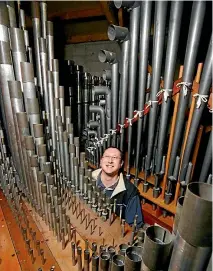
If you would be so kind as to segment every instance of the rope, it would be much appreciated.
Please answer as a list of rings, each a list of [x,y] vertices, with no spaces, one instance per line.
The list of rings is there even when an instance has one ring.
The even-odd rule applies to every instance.
[[[204,103],[208,102],[207,97],[208,99],[208,95],[204,95],[200,94],[196,93],[198,94],[194,94],[193,96],[196,100],[197,98],[196,104],[196,108],[200,108],[200,107],[203,101]]]
[[[152,103],[157,103],[159,102],[154,100],[154,101],[149,100],[146,104],[146,109],[147,109],[152,106]]]
[[[185,98],[186,94],[187,96],[188,90],[191,90],[192,84],[192,83],[185,82],[181,82],[177,84],[177,87],[182,86],[183,88],[183,92]]]
[[[122,133],[124,128],[125,128],[125,124],[118,124],[119,127],[120,125],[120,133]]]
[[[140,111],[138,110],[133,111],[137,114],[134,115],[134,118],[138,118],[137,117],[141,118],[143,116],[144,110]]]
[[[159,97],[162,93],[165,101],[166,103],[167,101],[167,100],[170,96],[170,92],[174,91],[171,89],[161,89],[156,95],[156,97]]]
[[[113,135],[117,133],[117,132],[116,128],[114,131],[114,129],[110,129],[110,135]]]
[[[209,111],[211,113],[213,113],[213,108],[210,108]]]
[[[134,118],[126,118],[128,123],[131,125],[129,126],[132,126],[132,122]]]

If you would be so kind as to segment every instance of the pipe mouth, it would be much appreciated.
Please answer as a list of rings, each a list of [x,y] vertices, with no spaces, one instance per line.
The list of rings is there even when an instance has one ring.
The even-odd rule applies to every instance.
[[[116,1],[114,0],[114,4],[117,9],[121,8],[122,6],[122,2],[124,1],[120,0],[121,1],[117,0]]]
[[[188,185],[188,189],[193,195],[198,197],[204,200],[212,202],[212,186],[211,184],[203,183],[191,183]]]
[[[118,266],[124,266],[124,258],[125,260],[124,256],[120,255],[114,255],[112,259],[113,263],[117,265]]]
[[[129,247],[128,249],[127,247],[126,254],[126,255],[129,259],[130,260],[134,262],[140,262],[142,260],[142,256],[140,255],[141,253],[139,251],[140,248],[136,247]]]
[[[167,230],[159,226],[151,226],[147,228],[146,233],[146,237],[147,237],[153,242],[159,245],[166,245],[171,243],[173,239],[171,233]]]
[[[98,57],[100,62],[104,63],[105,62],[106,62],[107,57],[105,51],[104,50],[100,50]]]
[[[108,27],[108,31],[107,32],[109,40],[114,41],[116,37],[116,31],[114,25],[109,25]]]
[[[102,260],[109,260],[110,258],[110,254],[107,252],[102,252],[100,256]]]
[[[178,203],[181,207],[182,205],[183,207],[184,199],[186,197],[182,196],[178,198]]]

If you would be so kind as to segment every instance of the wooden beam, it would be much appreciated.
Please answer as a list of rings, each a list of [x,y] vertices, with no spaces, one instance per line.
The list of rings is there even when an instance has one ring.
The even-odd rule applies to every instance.
[[[107,33],[96,33],[92,34],[86,34],[73,36],[69,38],[68,37],[67,44],[81,43],[85,42],[98,41],[104,41],[108,40],[108,38]]]
[[[106,17],[109,24],[116,24],[117,26],[117,21],[114,15],[114,14],[110,8],[109,5],[108,1],[99,1],[100,3],[100,7],[101,5],[102,10]]]
[[[86,9],[71,9],[64,11],[60,11],[54,12],[48,15],[48,19],[51,20],[54,18],[58,17],[63,20],[78,19],[82,18],[95,17],[103,16],[105,15],[101,7],[96,7],[98,8]]]
[[[123,8],[120,8],[118,11],[118,16],[119,26],[123,27],[124,26],[123,17]]]

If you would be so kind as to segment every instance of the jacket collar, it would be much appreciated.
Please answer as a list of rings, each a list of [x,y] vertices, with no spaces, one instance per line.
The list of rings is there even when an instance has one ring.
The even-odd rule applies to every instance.
[[[122,192],[126,190],[125,184],[124,182],[124,178],[122,173],[120,173],[119,178],[119,179],[118,183],[111,196],[111,198]],[[100,174],[102,170],[103,169],[98,169],[92,172],[92,178],[97,181],[99,173]]]

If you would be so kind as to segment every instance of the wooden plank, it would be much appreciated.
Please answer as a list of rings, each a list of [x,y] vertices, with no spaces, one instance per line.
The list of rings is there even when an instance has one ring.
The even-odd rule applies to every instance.
[[[102,8],[98,6],[95,8],[87,9],[81,8],[75,9],[71,9],[64,11],[57,11],[52,13],[48,15],[48,19],[51,20],[57,17],[63,20],[81,19],[82,18],[97,17],[104,16],[105,14],[102,9]]]
[[[109,24],[113,24],[117,25],[117,20],[114,15],[113,11],[110,9],[108,1],[99,1],[101,8],[106,17]]]
[[[21,271],[21,269],[16,252],[11,238],[3,212],[1,206],[0,207],[0,270],[4,271],[8,270]],[[0,205],[2,205],[2,196],[0,199]]]
[[[66,43],[69,44],[81,43],[85,42],[100,41],[104,41],[108,40],[108,38],[107,33],[95,33],[91,34],[86,34],[73,36],[69,38],[68,38]]]
[[[123,8],[120,8],[118,11],[118,16],[119,26],[123,27],[124,26],[123,15]]]

